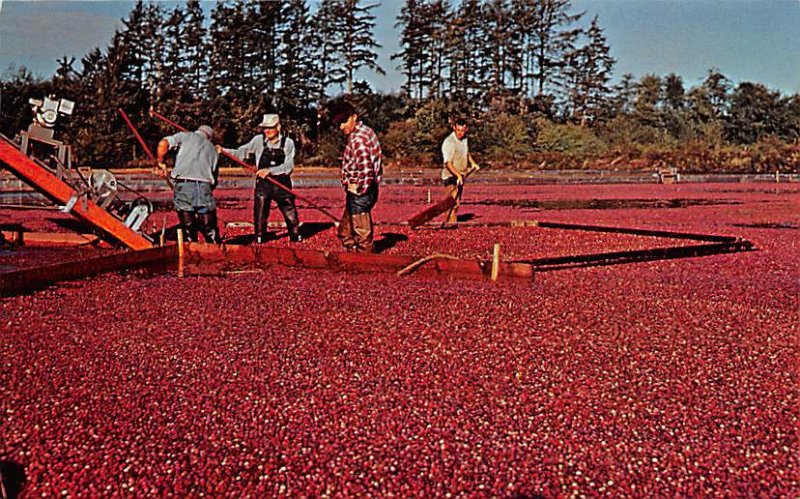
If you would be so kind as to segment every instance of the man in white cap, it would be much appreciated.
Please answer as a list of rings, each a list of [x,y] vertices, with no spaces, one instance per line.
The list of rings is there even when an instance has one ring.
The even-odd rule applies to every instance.
[[[197,242],[200,231],[207,242],[219,244],[221,240],[217,225],[216,205],[212,192],[217,183],[218,165],[218,154],[211,140],[214,134],[212,127],[202,125],[194,132],[180,132],[164,138],[158,143],[157,158],[159,166],[166,176],[165,155],[172,149],[178,149],[175,166],[170,175],[174,184],[174,204],[180,223],[188,241]]]
[[[258,126],[263,130],[250,141],[236,149],[219,148],[218,151],[223,150],[245,161],[251,154],[255,155],[257,168],[254,195],[254,229],[257,243],[265,242],[267,238],[267,225],[271,201],[275,201],[284,218],[291,242],[298,242],[302,240],[299,228],[300,224],[295,201],[295,196],[266,179],[269,178],[291,190],[292,186],[291,175],[294,165],[295,145],[292,139],[282,133],[278,114],[265,114],[262,121]]]

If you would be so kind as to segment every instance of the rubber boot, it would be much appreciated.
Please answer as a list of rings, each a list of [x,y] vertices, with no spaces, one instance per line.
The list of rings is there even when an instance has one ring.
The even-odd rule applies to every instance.
[[[358,252],[372,253],[374,251],[373,240],[373,231],[371,213],[361,213],[352,215],[352,221],[353,231],[355,235],[356,248]]]
[[[193,211],[184,211],[178,210],[177,212],[181,228],[184,234],[184,240],[187,242],[197,242],[198,238],[197,219],[197,214]]]
[[[267,230],[270,205],[270,200],[268,197],[260,195],[254,195],[254,226],[255,242],[260,244],[266,242],[267,238]]]
[[[352,217],[345,207],[337,231],[337,236],[342,243],[346,251],[355,251],[356,246],[353,229]]]
[[[302,237],[300,233],[300,229],[298,212],[293,200],[288,200],[288,202],[283,202],[278,205],[283,215],[289,235],[290,242],[298,242],[302,241]]]
[[[205,213],[199,214],[200,225],[201,225],[204,238],[207,243],[219,244],[221,243],[221,239],[218,228],[218,224],[216,210],[212,210]]]

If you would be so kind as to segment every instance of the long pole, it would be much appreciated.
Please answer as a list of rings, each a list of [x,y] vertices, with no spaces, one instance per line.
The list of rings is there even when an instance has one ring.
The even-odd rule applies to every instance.
[[[306,202],[311,207],[321,212],[337,223],[340,219],[323,208],[318,206],[310,200],[300,195],[278,182],[268,176],[264,178],[281,189]],[[176,128],[181,131],[188,131],[187,129],[172,121],[155,111],[151,109],[150,114],[155,117]],[[222,154],[236,163],[252,171],[257,171],[257,168],[241,160],[235,156],[223,150]]]
[[[149,147],[141,136],[136,128],[123,109],[119,108],[118,111],[121,115],[126,123],[133,133],[149,158],[157,167],[157,160],[155,156]],[[174,187],[172,183],[169,179],[169,177],[164,177],[165,181],[171,189]]]

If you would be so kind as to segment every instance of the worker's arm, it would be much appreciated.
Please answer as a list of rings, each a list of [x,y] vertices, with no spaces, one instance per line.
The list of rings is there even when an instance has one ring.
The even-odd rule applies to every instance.
[[[166,139],[162,139],[158,144],[157,149],[157,161],[160,167],[165,168],[166,166],[164,163],[164,158],[170,148],[169,143]]]
[[[468,161],[471,166],[472,169],[476,170],[480,170],[480,166],[475,162],[471,154],[468,154]]]
[[[245,161],[252,155],[260,156],[260,151],[263,151],[264,146],[263,135],[260,134],[253,137],[249,142],[234,149],[226,148],[219,146],[215,146],[218,153],[222,154],[223,152],[233,156],[240,160]]]
[[[157,150],[157,166],[153,172],[158,176],[166,178],[167,176],[167,166],[164,162],[164,158],[169,150],[170,148],[169,142],[167,139],[163,139],[158,143]]]

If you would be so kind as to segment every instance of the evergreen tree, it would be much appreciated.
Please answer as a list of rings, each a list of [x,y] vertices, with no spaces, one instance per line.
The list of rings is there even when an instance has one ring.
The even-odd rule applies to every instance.
[[[670,73],[664,80],[664,103],[666,108],[676,111],[683,111],[685,108],[685,103],[686,95],[682,78],[674,73]]]
[[[611,96],[608,102],[607,110],[606,114],[615,117],[621,115],[627,115],[632,113],[636,92],[636,83],[634,77],[631,73],[624,73],[619,83],[613,86]]]
[[[543,94],[547,85],[553,83],[563,65],[565,55],[570,52],[577,37],[581,32],[580,28],[569,27],[582,17],[584,13],[570,14],[571,0],[518,0],[515,9],[518,14],[519,27],[526,36],[523,43],[526,53],[526,76],[532,81],[528,88],[535,89],[536,94]]]
[[[339,3],[335,0],[322,0],[317,10],[311,19],[311,30],[310,41],[313,48],[313,56],[316,61],[315,69],[317,86],[315,94],[319,107],[327,98],[327,88],[336,80],[343,79],[339,55],[336,50],[338,29]]]
[[[769,136],[780,136],[783,117],[783,105],[780,94],[777,92],[768,90],[763,84],[744,82],[737,86],[730,96],[730,111],[725,123],[726,135],[731,142],[742,144],[751,144]]]
[[[243,32],[242,26],[246,24],[244,4],[240,3],[230,3],[226,1],[217,3],[211,14],[210,39],[211,43],[209,88],[210,96],[228,96],[234,99],[245,94],[246,66],[246,47],[242,38]]]
[[[449,0],[433,0],[427,1],[409,0],[398,18],[398,27],[403,25],[402,40],[403,51],[394,55],[392,59],[403,58],[404,64],[400,67],[407,78],[403,88],[409,96],[418,100],[429,97],[440,98],[445,91],[444,84],[446,80],[448,54],[446,47],[448,24],[447,19],[451,12]]]
[[[800,139],[800,94],[796,94],[782,98],[782,103],[781,130],[780,134],[783,140],[787,141],[791,141],[797,144]]]
[[[675,139],[684,140],[691,138],[691,127],[688,123],[686,109],[686,93],[684,87],[682,78],[672,72],[663,79],[663,104],[662,115],[664,126]]]
[[[569,53],[566,58],[567,63],[563,71],[563,81],[566,87],[568,114],[584,125],[594,121],[600,117],[606,107],[606,101],[611,91],[609,84],[613,67],[616,61],[610,55],[610,48],[595,16],[585,34],[587,40],[584,46]]]
[[[487,60],[481,56],[485,53],[483,49],[487,38],[484,28],[482,6],[479,0],[463,0],[454,17],[446,36],[445,46],[448,56],[448,72],[451,98],[471,102],[482,101],[485,95],[485,82],[487,75]]]
[[[715,69],[710,69],[708,75],[702,86],[706,90],[706,94],[709,100],[709,103],[714,113],[717,118],[723,118],[727,113],[729,102],[729,96],[732,85],[729,79]]]
[[[423,89],[424,43],[427,20],[424,14],[424,0],[406,0],[397,19],[396,28],[401,28],[400,45],[402,51],[391,56],[391,60],[402,59],[402,64],[398,67],[407,79],[401,88],[412,98],[419,99],[423,98]]]
[[[424,45],[427,49],[426,65],[428,69],[425,73],[424,79],[428,87],[427,95],[436,98],[444,97],[446,77],[445,71],[448,64],[448,58],[446,48],[446,44],[448,21],[452,13],[452,8],[449,0],[433,0],[425,9],[424,14],[427,21],[424,33]]]
[[[138,0],[127,19],[123,20],[125,29],[119,33],[123,38],[122,42],[131,52],[130,57],[132,63],[127,67],[124,77],[138,84],[140,88],[145,89],[151,102],[157,102],[161,96],[162,88],[162,64],[164,39],[161,27],[163,23],[163,12],[159,4],[153,3],[145,4],[140,0]]]
[[[280,48],[279,25],[282,6],[282,2],[262,2],[255,0],[250,0],[246,13],[248,33],[242,33],[247,44],[247,60],[248,84],[245,89],[253,93],[264,93],[270,96],[274,95],[279,86],[278,77],[278,68],[280,64]]]
[[[29,103],[29,98],[42,98],[47,92],[48,83],[35,75],[24,66],[16,67],[12,66],[7,69],[0,84],[0,106],[0,131],[9,136],[13,136],[21,130],[27,129],[31,122],[32,115]]]
[[[722,133],[723,123],[727,112],[730,81],[723,75],[714,69],[710,70],[706,79],[700,86],[694,87],[688,92],[686,101],[687,105],[687,116],[696,133],[702,136],[714,136],[718,140],[722,140]]]
[[[338,56],[338,67],[333,68],[332,73],[331,83],[346,85],[347,93],[352,93],[355,74],[359,69],[368,68],[380,74],[386,74],[378,64],[375,49],[380,48],[374,37],[375,17],[372,11],[378,4],[361,5],[361,0],[339,0],[333,10],[336,15],[333,24],[333,47]]]
[[[280,88],[277,92],[277,104],[280,110],[290,111],[295,114],[300,114],[311,107],[314,101],[314,89],[319,86],[319,74],[315,69],[316,63],[312,46],[313,40],[309,21],[310,17],[308,5],[305,0],[288,0],[280,14],[279,35],[280,40],[278,72],[277,79],[280,83]]]
[[[185,24],[186,14],[182,8],[177,7],[168,14],[163,27],[164,45],[162,69],[162,98],[181,98],[186,91],[185,69],[186,65],[185,34]]]
[[[499,95],[506,87],[506,76],[510,60],[511,46],[511,15],[506,0],[489,0],[483,7],[483,18],[485,22],[485,42],[482,46],[484,50],[482,55],[486,58],[488,69],[487,79],[489,95]]]
[[[636,97],[634,103],[634,115],[641,124],[655,128],[661,128],[662,123],[661,118],[662,87],[661,78],[652,74],[648,74],[641,78],[636,87]]]
[[[185,69],[183,73],[185,80],[185,87],[189,92],[192,100],[198,101],[206,97],[208,92],[209,62],[209,51],[207,30],[204,25],[205,16],[198,0],[188,0],[186,4],[185,24],[183,34],[184,43],[183,50],[184,58],[183,62]]]
[[[75,139],[80,162],[94,166],[104,166],[115,165],[134,158],[139,146],[130,140],[130,133],[118,114],[117,109],[123,108],[135,119],[143,114],[143,110],[147,108],[147,96],[141,90],[138,83],[128,78],[140,60],[134,57],[126,42],[129,38],[125,32],[116,32],[104,54],[95,49],[82,59],[83,68],[80,77],[83,99],[76,102],[76,111],[73,117],[73,125],[76,130]]]

